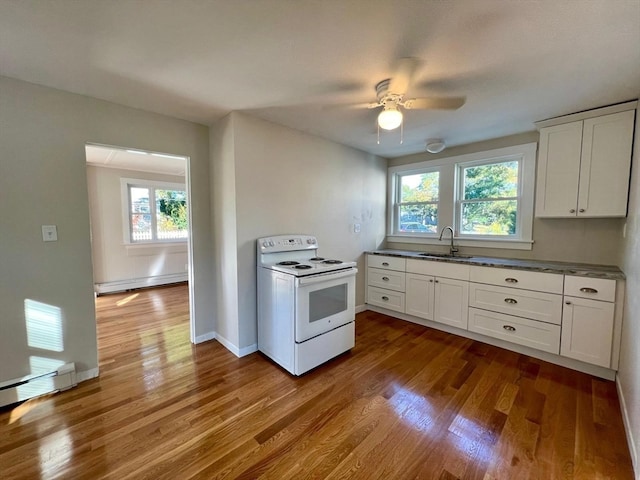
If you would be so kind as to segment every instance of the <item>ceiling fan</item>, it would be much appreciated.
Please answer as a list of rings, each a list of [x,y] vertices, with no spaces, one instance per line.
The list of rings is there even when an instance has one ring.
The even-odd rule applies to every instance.
[[[362,105],[370,109],[383,107],[377,118],[377,122],[380,128],[387,130],[397,129],[403,123],[403,114],[400,107],[407,110],[414,109],[437,109],[454,110],[459,108],[465,103],[466,97],[437,97],[405,98],[406,93],[411,84],[414,74],[419,62],[417,58],[403,58],[398,62],[394,77],[380,81],[376,86],[377,101]]]

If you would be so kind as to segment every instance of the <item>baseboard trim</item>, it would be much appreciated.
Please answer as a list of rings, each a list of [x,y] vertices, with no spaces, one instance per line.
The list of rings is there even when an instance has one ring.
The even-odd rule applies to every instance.
[[[249,346],[240,348],[234,344],[224,337],[218,334],[217,333],[215,339],[231,352],[238,357],[242,357],[248,355],[257,351],[257,343]]]
[[[141,288],[151,287],[188,281],[188,273],[180,273],[178,274],[173,274],[139,278],[108,282],[94,284],[94,290],[98,295],[107,293],[111,293]]]
[[[356,314],[361,313],[367,310],[368,309],[366,304],[362,304],[355,307],[355,312]]]
[[[90,379],[97,378],[99,375],[99,368],[97,367],[92,369],[91,369],[80,372],[77,372],[76,377],[77,383],[83,382]]]
[[[640,480],[640,466],[638,463],[638,458],[636,444],[636,439],[634,439],[629,416],[629,412],[626,405],[626,402],[620,380],[620,376],[616,374],[616,386],[619,398],[623,421],[629,449],[636,478]]]
[[[200,335],[196,337],[193,343],[198,344],[215,339],[216,339],[216,333],[214,332],[207,332],[207,333]]]

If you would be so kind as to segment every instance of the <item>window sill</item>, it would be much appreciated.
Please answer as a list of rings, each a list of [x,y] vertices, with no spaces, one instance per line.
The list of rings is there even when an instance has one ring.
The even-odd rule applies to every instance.
[[[534,241],[507,239],[473,239],[454,237],[455,246],[466,247],[493,248],[523,250],[532,250]],[[386,238],[387,242],[398,243],[417,244],[447,246],[451,243],[449,238],[439,241],[437,237],[430,237],[424,236],[420,237],[412,235],[388,235]]]

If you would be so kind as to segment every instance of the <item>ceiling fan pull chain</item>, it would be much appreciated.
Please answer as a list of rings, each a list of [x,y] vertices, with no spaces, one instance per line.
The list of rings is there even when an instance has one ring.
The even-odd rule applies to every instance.
[[[400,144],[403,144],[403,123],[405,122],[401,123],[400,128]]]
[[[378,123],[379,122],[376,122],[377,128],[377,143],[379,146],[380,142],[380,127]]]

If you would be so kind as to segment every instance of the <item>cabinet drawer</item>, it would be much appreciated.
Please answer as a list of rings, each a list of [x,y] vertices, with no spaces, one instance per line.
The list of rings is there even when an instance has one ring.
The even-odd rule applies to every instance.
[[[405,291],[405,273],[396,271],[373,268],[368,268],[367,279],[368,285],[403,292]]]
[[[373,287],[367,287],[367,303],[383,307],[392,310],[404,313],[405,307],[405,293]]]
[[[594,278],[579,276],[565,276],[564,294],[570,296],[611,302],[615,301],[616,280]]]
[[[398,257],[393,257],[378,255],[368,255],[368,267],[371,267],[383,269],[388,269],[401,271],[405,271],[406,259]]]
[[[469,308],[468,330],[488,336],[555,354],[559,354],[560,346],[560,326],[498,313]]]
[[[562,294],[563,290],[563,275],[559,274],[536,272],[501,268],[481,267],[472,266],[470,273],[470,281],[480,283],[544,292]]]
[[[555,324],[560,325],[562,320],[562,296],[553,294],[480,284],[470,283],[469,306],[484,309]]]
[[[460,280],[469,280],[469,272],[470,266],[452,263],[423,260],[408,259],[406,265],[406,271],[409,273],[413,273],[438,277],[450,278]]]

